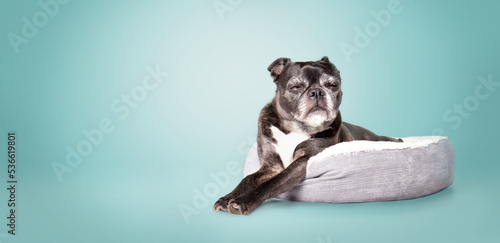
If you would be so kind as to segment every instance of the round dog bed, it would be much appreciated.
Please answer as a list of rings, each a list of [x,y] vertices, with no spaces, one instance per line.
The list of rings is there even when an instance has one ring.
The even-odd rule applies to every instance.
[[[403,138],[403,143],[364,141],[356,141],[341,143],[331,146],[309,160],[305,180],[290,190],[277,196],[278,198],[296,201],[341,203],[342,202],[364,202],[398,200],[420,197],[441,191],[452,184],[454,175],[454,147],[448,137],[432,136],[412,137]],[[253,173],[261,167],[257,152],[257,144],[254,144],[247,156],[244,168],[244,176]]]

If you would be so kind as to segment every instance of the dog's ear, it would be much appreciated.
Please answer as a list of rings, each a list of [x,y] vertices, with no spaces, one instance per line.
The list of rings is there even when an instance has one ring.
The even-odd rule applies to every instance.
[[[277,81],[285,66],[291,62],[292,61],[288,58],[278,58],[268,67],[268,71],[270,72],[274,82],[277,83]]]
[[[332,66],[330,67],[333,67],[333,71],[334,75],[338,77],[340,81],[340,72],[332,62],[331,63],[327,56],[325,56],[320,60],[319,61],[319,62],[326,63]]]
[[[325,56],[319,61],[323,62],[327,62],[330,63],[330,62],[327,56]]]

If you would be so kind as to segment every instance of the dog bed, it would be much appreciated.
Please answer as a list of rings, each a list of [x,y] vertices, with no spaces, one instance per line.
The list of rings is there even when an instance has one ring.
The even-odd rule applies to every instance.
[[[411,137],[403,138],[403,143],[366,141],[356,141],[340,143],[326,149],[309,160],[305,180],[290,190],[277,196],[277,198],[295,201],[340,203],[347,202],[362,202],[400,200],[420,197],[438,192],[446,188],[452,184],[454,176],[454,146],[447,137],[435,136],[426,136],[424,137]],[[244,168],[244,176],[253,173],[261,167],[257,152],[257,144],[254,144],[247,156]]]

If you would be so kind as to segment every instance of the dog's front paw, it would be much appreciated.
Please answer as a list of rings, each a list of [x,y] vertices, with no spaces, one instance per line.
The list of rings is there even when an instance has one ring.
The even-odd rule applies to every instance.
[[[228,206],[230,199],[229,197],[225,196],[226,197],[222,197],[214,204],[213,209],[216,211],[222,211],[227,212],[228,210]]]
[[[249,204],[240,199],[231,199],[228,204],[227,208],[227,212],[231,213],[232,214],[245,215],[249,215],[251,211],[248,206]]]

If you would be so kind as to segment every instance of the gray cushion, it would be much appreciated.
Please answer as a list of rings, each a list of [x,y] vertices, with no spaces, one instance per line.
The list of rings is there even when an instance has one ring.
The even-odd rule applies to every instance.
[[[453,145],[447,137],[428,136],[426,137],[413,137],[403,138],[404,143],[364,141],[357,141],[341,143],[328,148],[308,161],[308,166],[305,180],[287,192],[276,196],[278,198],[296,201],[341,203],[339,202],[361,202],[399,200],[419,197],[431,194],[444,189],[452,184],[454,175],[454,150]],[[254,143],[247,157],[244,169],[245,176],[258,170],[261,165],[257,153],[257,147]]]

